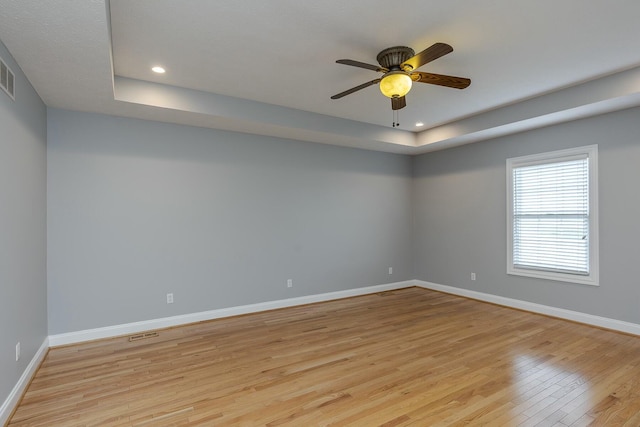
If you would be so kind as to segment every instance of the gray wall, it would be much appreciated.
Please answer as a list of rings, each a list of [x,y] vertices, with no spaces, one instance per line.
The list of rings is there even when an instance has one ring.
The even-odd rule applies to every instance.
[[[411,251],[411,157],[147,121],[48,109],[48,250],[49,332],[53,334],[221,308],[413,279]],[[173,291],[176,303],[167,306],[165,294]],[[293,289],[285,287],[288,278],[293,279]],[[393,275],[388,276],[388,267],[394,267]]]
[[[636,108],[442,151],[425,154],[414,159],[414,270],[416,279],[633,322],[640,323],[640,279],[635,268],[640,261],[640,192],[637,187],[640,182],[640,109]],[[506,275],[506,158],[591,144],[599,144],[600,286],[596,287]],[[470,280],[470,272],[478,274],[475,282]]]
[[[0,41],[0,55],[15,74],[15,88],[16,100],[12,101],[4,92],[0,92],[0,288],[1,292],[0,301],[0,404],[2,404],[43,342],[47,334],[46,293],[46,108],[2,43]],[[19,361],[15,362],[15,344],[21,342],[22,355]]]

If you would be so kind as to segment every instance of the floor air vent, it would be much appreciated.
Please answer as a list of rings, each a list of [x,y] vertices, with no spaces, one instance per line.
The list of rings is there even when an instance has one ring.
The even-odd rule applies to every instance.
[[[130,342],[135,341],[137,341],[145,339],[157,337],[159,336],[158,332],[145,332],[147,333],[143,333],[130,336],[129,339]]]
[[[0,60],[0,86],[4,92],[8,94],[15,101],[15,94],[14,90],[15,86],[15,79],[14,74],[1,57]]]

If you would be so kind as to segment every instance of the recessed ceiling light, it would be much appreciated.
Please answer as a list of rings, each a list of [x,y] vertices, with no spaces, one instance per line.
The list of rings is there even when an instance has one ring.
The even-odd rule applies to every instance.
[[[417,127],[421,127],[424,126],[424,123],[422,122],[418,122],[414,125]]]
[[[156,73],[161,74],[165,73],[166,70],[163,67],[159,66],[154,66],[153,68],[152,66],[152,71]]]

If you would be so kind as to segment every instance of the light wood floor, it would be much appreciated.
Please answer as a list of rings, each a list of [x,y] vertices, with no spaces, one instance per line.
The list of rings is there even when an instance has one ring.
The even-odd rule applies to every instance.
[[[617,425],[640,426],[640,338],[416,288],[408,289],[208,322],[160,331],[159,337],[136,342],[121,338],[51,349],[8,426],[338,426],[459,426],[554,426]]]

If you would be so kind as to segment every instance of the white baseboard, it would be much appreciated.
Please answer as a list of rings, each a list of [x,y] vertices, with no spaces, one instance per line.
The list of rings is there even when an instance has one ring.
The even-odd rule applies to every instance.
[[[0,408],[0,425],[5,425],[8,421],[10,416],[17,405],[35,373],[45,356],[49,347],[49,342],[47,337],[45,339],[26,368],[16,384]]]
[[[282,308],[332,300],[392,290],[414,286],[413,280],[386,284],[306,296],[266,302],[200,312],[130,323],[53,335],[49,335],[49,345],[53,347],[99,339],[128,335],[145,331],[165,328],[203,321]]]
[[[640,325],[623,321],[510,298],[418,280],[406,281],[306,296],[266,302],[226,308],[169,317],[60,334],[50,335],[48,339],[49,345],[52,347],[126,335],[152,330],[227,317],[301,305],[338,299],[416,286],[510,307],[524,310],[636,335],[640,335]]]
[[[564,309],[510,298],[444,285],[418,280],[414,280],[413,285],[420,287],[443,292],[509,307],[546,315],[585,324],[613,330],[636,335],[640,335],[640,325],[619,320]]]

